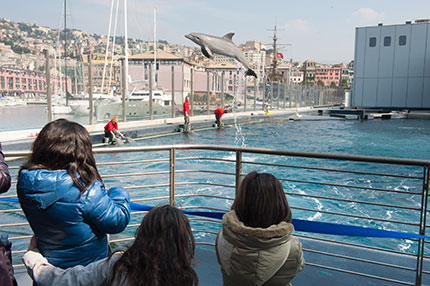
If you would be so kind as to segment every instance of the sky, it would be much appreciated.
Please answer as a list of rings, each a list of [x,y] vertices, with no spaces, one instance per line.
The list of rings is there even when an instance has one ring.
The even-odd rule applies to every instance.
[[[430,18],[430,0],[424,0],[354,0],[281,0],[249,1],[235,0],[115,0],[111,32],[113,33],[116,6],[119,1],[117,35],[124,35],[124,1],[127,2],[128,36],[145,40],[154,40],[154,8],[157,8],[157,39],[193,47],[198,47],[183,36],[189,32],[198,32],[218,36],[231,32],[235,33],[233,40],[237,45],[250,40],[255,40],[269,44],[273,43],[273,30],[276,25],[278,29],[277,36],[283,58],[302,62],[307,59],[312,59],[318,62],[331,64],[343,62],[347,63],[354,58],[355,27],[374,26],[381,22],[385,25],[403,24],[407,21]],[[0,17],[5,17],[15,21],[63,29],[64,0],[17,0],[9,1],[3,0],[0,6]],[[98,34],[108,34],[112,0],[67,0],[67,27]]]

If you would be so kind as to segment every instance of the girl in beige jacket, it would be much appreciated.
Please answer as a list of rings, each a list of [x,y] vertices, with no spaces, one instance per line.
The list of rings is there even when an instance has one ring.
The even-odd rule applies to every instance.
[[[217,237],[216,244],[217,257],[221,267],[224,285],[246,286],[257,285],[291,285],[291,281],[304,266],[304,261],[301,243],[297,238],[292,235],[294,228],[292,224],[292,215],[281,183],[271,174],[252,172],[245,177],[240,185],[231,211],[223,216],[223,226]]]

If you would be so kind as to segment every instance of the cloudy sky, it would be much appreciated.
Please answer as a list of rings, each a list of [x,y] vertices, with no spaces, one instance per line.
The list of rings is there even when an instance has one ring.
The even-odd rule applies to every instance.
[[[372,26],[381,23],[389,25],[430,18],[430,0],[362,0],[358,1],[346,0],[268,0],[262,1],[218,0],[127,0],[128,12],[128,36],[148,40],[153,40],[154,8],[157,8],[157,38],[173,43],[195,46],[195,44],[186,39],[183,35],[192,32],[200,32],[220,36],[230,32],[236,32],[233,40],[237,45],[248,40],[256,40],[271,44],[275,25],[279,28],[278,35],[279,43],[284,45],[281,51],[285,58],[297,60],[313,59],[321,63],[349,62],[354,57],[354,47],[355,27]],[[3,1],[0,11],[0,17],[6,17],[14,21],[34,24],[56,28],[63,28],[63,0],[16,0],[12,1]],[[67,0],[67,27],[88,31],[89,33],[108,34],[111,0]],[[116,7],[116,1],[119,1],[119,10],[117,35],[124,35],[124,0],[115,0],[114,11]]]

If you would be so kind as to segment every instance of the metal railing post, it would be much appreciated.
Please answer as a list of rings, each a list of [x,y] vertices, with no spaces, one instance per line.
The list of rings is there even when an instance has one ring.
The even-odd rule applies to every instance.
[[[207,115],[210,115],[210,74],[208,70],[207,73]]]
[[[225,92],[224,93],[225,86],[224,88],[225,84],[225,71],[222,71],[221,82],[221,108],[225,109],[224,108],[224,102]]]
[[[175,150],[176,149],[172,148],[170,150],[170,163],[169,182],[170,186],[169,195],[169,202],[171,206],[175,206],[175,160]]]
[[[271,110],[273,107],[273,103],[274,87],[274,83],[275,82],[271,81],[271,90],[269,100],[270,103],[269,104]]]
[[[125,59],[121,59],[122,67],[121,81],[122,87],[122,110],[123,122],[126,122],[126,105],[125,101],[128,96],[127,92],[126,73],[127,75],[126,68],[126,64]]]
[[[242,168],[242,153],[241,151],[237,151],[236,154],[236,165],[235,182],[235,187],[236,193],[237,195],[238,188],[240,184],[241,180]]]
[[[46,89],[47,100],[48,122],[51,122],[53,118],[52,107],[51,85],[50,80],[50,72],[49,55],[49,51],[45,49],[44,51],[45,59],[45,65]]]
[[[262,109],[264,112],[264,108],[266,103],[266,97],[265,99],[266,95],[267,88],[266,86],[267,82],[267,78],[264,78],[263,85],[263,93],[262,97],[263,101],[262,105]]]
[[[258,79],[254,78],[254,98],[253,109],[255,113],[256,110],[256,105],[257,89],[257,80]]]
[[[422,188],[421,203],[421,207],[419,231],[419,235],[426,235],[426,224],[427,208],[429,192],[429,184],[430,166],[425,166],[424,169]],[[422,276],[424,259],[424,255],[425,243],[424,239],[419,239],[418,244],[417,259],[416,278],[415,285],[422,285]]]
[[[153,89],[152,74],[153,72],[155,73],[156,71],[152,71],[152,65],[150,64],[148,64],[149,70],[149,105],[149,120],[151,120],[153,119],[152,114],[153,116],[153,109],[152,111],[153,106],[152,103],[153,93]]]
[[[247,87],[246,76],[245,78],[244,82],[245,81],[244,96],[244,112],[248,111],[247,110]]]
[[[174,91],[175,87],[174,80],[175,82],[174,70],[174,66],[172,66],[171,69],[171,74],[172,88],[171,103],[172,107],[171,112],[171,117],[174,118],[175,116],[175,93]]]
[[[92,66],[92,53],[90,52],[88,56],[88,74],[89,88],[88,92],[89,96],[89,124],[92,125],[94,124],[94,112],[93,93]]]
[[[194,116],[194,71],[195,70],[191,69],[190,74],[191,79],[190,80],[190,90],[191,88],[190,95],[190,102],[191,108],[190,115],[193,116]]]

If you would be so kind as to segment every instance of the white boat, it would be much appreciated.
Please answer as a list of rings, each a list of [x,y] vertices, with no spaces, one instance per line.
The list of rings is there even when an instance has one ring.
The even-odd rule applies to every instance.
[[[129,96],[129,100],[125,102],[127,118],[145,118],[149,117],[149,90],[134,90]],[[117,102],[111,103],[103,102],[95,102],[95,114],[97,121],[101,121],[109,119],[113,116],[122,116],[123,112],[123,102]],[[171,114],[172,103],[171,102],[171,96],[167,95],[166,96],[162,90],[154,90],[152,100],[152,114],[156,117],[163,115],[167,115]]]
[[[55,114],[71,114],[73,112],[70,106],[60,105],[52,105],[52,113]]]
[[[2,107],[19,106],[23,106],[27,104],[28,103],[24,100],[20,98],[10,97],[10,96],[8,97],[0,97],[0,106]]]
[[[77,115],[89,115],[89,101],[87,100],[71,100],[73,101],[69,101],[69,105],[73,113]]]

